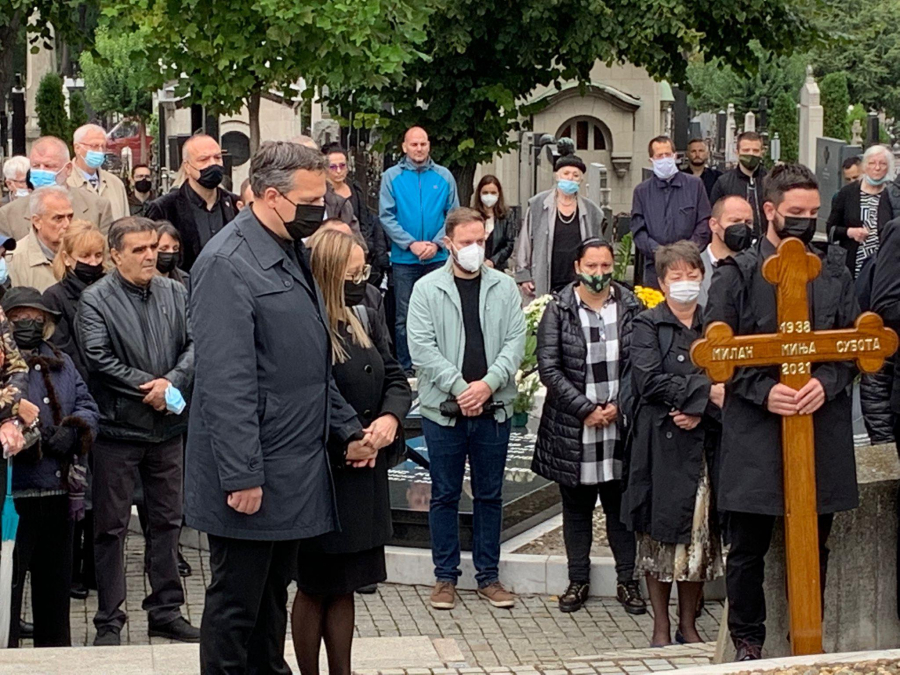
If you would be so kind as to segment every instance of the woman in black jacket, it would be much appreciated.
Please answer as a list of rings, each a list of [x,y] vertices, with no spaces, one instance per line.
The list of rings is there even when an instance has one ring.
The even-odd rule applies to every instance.
[[[540,377],[547,390],[532,466],[533,472],[559,483],[563,506],[563,528],[568,561],[569,585],[559,599],[560,612],[572,612],[580,609],[588,596],[594,509],[599,495],[606,518],[607,535],[616,563],[618,599],[630,614],[646,613],[646,605],[634,576],[635,538],[622,524],[620,514],[625,427],[630,406],[631,377],[629,356],[633,318],[643,308],[632,292],[611,280],[615,257],[610,244],[595,237],[584,240],[578,248],[575,265],[577,280],[563,289],[547,306],[537,334],[537,354]]]
[[[627,483],[622,505],[623,521],[638,535],[637,574],[645,574],[654,613],[654,628],[651,647],[670,645],[668,606],[672,582],[678,582],[679,626],[675,636],[678,643],[702,641],[695,627],[695,615],[704,583],[725,573],[711,484],[713,454],[718,443],[719,410],[724,400],[724,384],[714,384],[690,361],[690,346],[702,334],[703,309],[697,304],[704,268],[698,248],[692,243],[683,241],[657,249],[654,261],[665,301],[634,319],[631,351],[636,423],[632,426]]]
[[[169,221],[156,221],[158,238],[157,270],[161,276],[169,278],[182,284],[190,290],[189,274],[180,268],[182,257],[182,238],[177,229]]]
[[[518,229],[514,219],[513,212],[506,206],[502,187],[498,178],[492,175],[485,175],[479,182],[472,196],[472,207],[480,212],[485,219],[485,229],[488,236],[485,248],[485,264],[501,271],[505,270],[509,259],[514,249]]]
[[[330,674],[349,675],[354,618],[354,590],[386,580],[384,549],[392,534],[387,470],[389,449],[403,444],[402,423],[411,406],[411,391],[403,370],[389,352],[387,328],[378,314],[362,306],[369,270],[363,250],[351,235],[328,229],[309,238],[311,268],[325,300],[332,343],[333,375],[342,396],[354,408],[365,429],[366,443],[374,448],[372,457],[334,470],[334,485],[340,531],[301,541],[298,559],[297,590],[292,613],[292,635],[301,675],[318,675],[321,643],[325,642]]]

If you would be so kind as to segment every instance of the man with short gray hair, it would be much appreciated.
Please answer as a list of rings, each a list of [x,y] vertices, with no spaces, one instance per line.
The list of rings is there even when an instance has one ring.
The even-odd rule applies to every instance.
[[[74,169],[67,178],[67,184],[71,187],[92,193],[109,200],[114,220],[127,216],[130,212],[127,192],[123,181],[113,173],[105,171],[102,167],[106,160],[107,146],[107,132],[97,124],[87,124],[76,129],[73,135],[73,144],[75,151]]]
[[[68,147],[61,139],[51,136],[44,136],[34,141],[29,155],[30,165],[30,180],[35,189],[55,185],[64,186],[73,169]],[[93,193],[69,187],[69,194],[74,218],[93,222],[105,235],[113,219],[111,208],[108,200]],[[28,200],[18,199],[0,208],[0,233],[18,240],[27,236],[32,230],[31,214],[29,210]]]
[[[26,180],[30,165],[28,158],[24,156],[19,155],[8,158],[3,164],[3,179],[8,193],[2,203],[8,203],[18,198],[23,198],[28,196],[30,192]]]
[[[158,238],[155,223],[145,217],[128,217],[117,220],[109,231],[110,256],[116,269],[83,290],[76,322],[76,332],[90,376],[89,387],[101,413],[100,430],[92,451],[95,559],[98,588],[98,610],[93,620],[98,631],[93,644],[100,646],[118,645],[126,616],[120,607],[126,598],[124,549],[137,473],[141,476],[148,522],[149,576],[151,592],[141,605],[148,613],[149,635],[187,642],[199,642],[199,630],[188,623],[181,614],[184,596],[177,564],[177,550],[183,514],[183,435],[187,429],[186,399],[190,395],[193,378],[194,351],[187,311],[188,296],[184,285],[156,273]]]
[[[372,458],[376,452],[367,444],[355,413],[339,394],[331,373],[331,350],[324,301],[311,273],[303,240],[322,225],[326,187],[325,158],[320,152],[289,142],[265,142],[251,160],[249,180],[254,200],[202,250],[191,272],[191,313],[197,347],[196,380],[186,459],[186,523],[208,534],[212,580],[207,589],[200,647],[201,672],[207,675],[291,672],[284,660],[287,588],[297,562],[298,540],[334,531],[338,526],[329,464]]]
[[[9,264],[9,273],[12,287],[23,286],[32,287],[42,292],[57,282],[52,269],[52,262],[58,250],[62,237],[73,220],[73,209],[69,192],[65,187],[54,185],[37,189],[26,199],[20,200],[28,204],[32,225],[32,231],[18,242]]]

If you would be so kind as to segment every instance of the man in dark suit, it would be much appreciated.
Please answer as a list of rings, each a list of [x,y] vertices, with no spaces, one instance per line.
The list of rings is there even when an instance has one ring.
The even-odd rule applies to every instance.
[[[182,169],[186,179],[179,189],[171,191],[152,202],[147,209],[147,217],[156,220],[167,220],[175,226],[182,238],[183,270],[189,271],[200,252],[212,238],[236,216],[238,197],[220,187],[224,173],[221,147],[215,139],[205,134],[197,134],[188,139],[184,144],[182,151],[183,158]]]
[[[331,372],[331,347],[323,298],[313,278],[302,241],[320,227],[324,214],[325,160],[321,153],[290,142],[266,142],[251,160],[250,176],[253,201],[201,253],[192,270],[191,314],[196,343],[196,381],[188,440],[186,479],[186,524],[208,534],[212,577],[207,592],[201,631],[201,672],[210,675],[249,673],[290,674],[283,655],[287,617],[287,587],[297,563],[298,540],[337,530],[330,465],[371,458],[377,453],[366,442],[356,414],[339,394]]]

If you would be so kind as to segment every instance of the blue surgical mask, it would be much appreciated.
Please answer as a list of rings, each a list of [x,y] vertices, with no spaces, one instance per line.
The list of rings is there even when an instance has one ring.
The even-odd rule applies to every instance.
[[[35,189],[55,185],[57,184],[57,176],[59,172],[55,172],[43,169],[30,169],[30,180]]]
[[[563,193],[568,195],[572,195],[576,194],[579,190],[580,186],[578,182],[572,180],[564,179],[560,179],[557,183],[558,189]]]
[[[880,179],[875,179],[871,178],[868,174],[864,174],[864,178],[867,183],[871,186],[875,187],[883,185],[888,182],[889,182],[890,178],[887,174]]]
[[[5,257],[0,257],[0,284],[6,283],[8,276],[8,270],[7,263]]]
[[[652,160],[654,174],[662,180],[666,180],[674,176],[678,171],[676,161],[674,156],[671,156]]]
[[[86,154],[84,160],[88,167],[95,169],[100,168],[105,161],[105,153],[99,151],[89,150]]]
[[[183,412],[186,406],[186,403],[179,389],[170,384],[166,389],[165,396],[166,409],[171,413],[179,415]]]

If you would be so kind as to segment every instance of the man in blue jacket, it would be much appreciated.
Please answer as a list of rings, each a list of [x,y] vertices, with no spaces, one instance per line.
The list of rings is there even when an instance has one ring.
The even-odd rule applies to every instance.
[[[443,266],[448,256],[443,244],[445,218],[449,211],[459,206],[456,182],[448,169],[434,163],[430,156],[430,144],[427,133],[420,127],[412,127],[405,133],[402,148],[405,154],[402,160],[383,174],[379,202],[381,224],[392,242],[390,258],[392,266],[396,304],[396,344],[398,359],[407,372],[411,372],[412,364],[408,348],[406,326],[409,301],[414,284],[423,276]]]

